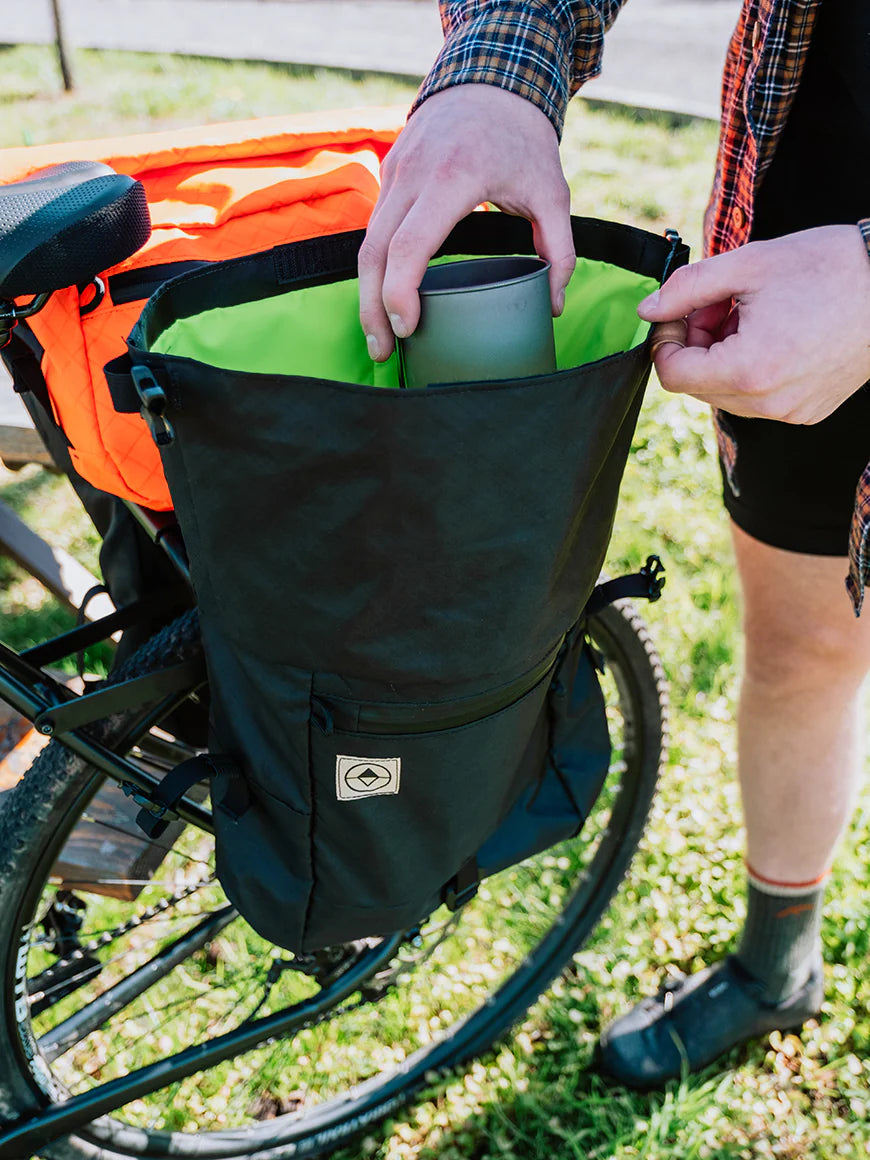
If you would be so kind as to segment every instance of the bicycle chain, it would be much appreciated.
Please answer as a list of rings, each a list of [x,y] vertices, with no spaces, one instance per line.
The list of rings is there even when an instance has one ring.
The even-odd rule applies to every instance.
[[[212,876],[185,887],[175,894],[161,900],[111,930],[103,932],[99,937],[73,951],[68,957],[59,959],[39,975],[41,982],[50,983],[53,977],[66,968],[95,953],[100,949],[166,911],[172,906],[214,881]]]
[[[329,1020],[333,1020],[358,1009],[366,1004],[379,1001],[395,984],[399,976],[408,968],[416,970],[429,959],[457,926],[460,916],[459,911],[446,922],[433,943],[428,947],[424,947],[422,955],[411,964],[406,960],[400,960],[397,966],[395,958],[373,978],[377,980],[380,976],[382,989],[379,994],[371,990],[366,995],[367,983],[362,983],[360,987],[362,997],[339,1006],[300,1024],[296,1031],[310,1030]],[[266,994],[251,1014],[247,1016],[245,1023],[251,1021],[268,999]],[[409,940],[414,946],[419,935]],[[400,955],[397,949],[396,959]]]

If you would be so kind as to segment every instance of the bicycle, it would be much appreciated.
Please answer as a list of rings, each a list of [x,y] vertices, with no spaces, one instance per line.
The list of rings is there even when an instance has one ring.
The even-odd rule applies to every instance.
[[[133,831],[127,799],[146,805],[160,775],[195,751],[171,727],[179,705],[201,703],[207,692],[195,610],[188,611],[147,642],[97,689],[76,697],[46,673],[45,667],[132,623],[144,609],[127,609],[20,654],[0,645],[0,695],[52,739],[0,812],[0,1160],[37,1153],[48,1160],[114,1160],[150,1156],[269,1160],[328,1154],[401,1106],[437,1076],[490,1048],[569,963],[601,917],[629,864],[648,814],[666,741],[666,689],[661,661],[631,601],[622,598],[590,615],[587,631],[604,687],[612,750],[610,773],[579,836],[486,880],[475,898],[451,913],[443,908],[413,929],[293,957],[268,945],[229,906],[214,875],[209,804],[201,795],[187,795],[168,833],[151,841]],[[53,289],[84,282],[114,262],[141,231],[140,210],[126,178],[115,181],[99,202],[45,215],[22,197],[0,243],[0,333],[39,310]],[[84,825],[95,842],[140,842],[146,873],[119,881],[74,879],[68,849]],[[184,544],[171,518],[137,509],[137,517],[185,576]],[[86,168],[61,166],[55,180],[73,188]],[[546,903],[527,888],[543,875],[549,884]],[[645,572],[651,596],[661,583],[653,566]],[[57,238],[73,236],[76,247],[60,247]],[[32,294],[23,309],[9,300]]]

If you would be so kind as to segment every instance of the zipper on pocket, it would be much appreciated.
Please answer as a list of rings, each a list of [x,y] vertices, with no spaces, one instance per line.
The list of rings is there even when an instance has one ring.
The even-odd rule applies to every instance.
[[[508,708],[533,690],[554,668],[561,655],[564,639],[533,669],[509,684],[477,696],[446,703],[397,704],[380,702],[353,701],[318,693],[311,695],[311,716],[322,732],[329,736],[336,730],[346,733],[359,733],[383,736],[399,734],[430,733],[457,728],[474,723]]]

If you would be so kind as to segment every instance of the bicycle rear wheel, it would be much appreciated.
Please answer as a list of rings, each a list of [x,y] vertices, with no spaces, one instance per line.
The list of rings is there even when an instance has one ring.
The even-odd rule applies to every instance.
[[[442,909],[418,929],[393,940],[367,940],[297,959],[264,942],[229,906],[214,875],[212,839],[191,825],[151,856],[152,872],[139,879],[78,882],[69,878],[70,846],[84,826],[96,842],[148,841],[97,806],[101,776],[56,743],[46,749],[0,810],[0,1114],[7,1127],[76,1101],[99,1101],[138,1069],[161,1067],[172,1082],[152,1088],[37,1149],[45,1160],[130,1160],[134,1157],[272,1160],[329,1153],[409,1100],[432,1076],[484,1051],[515,1022],[569,961],[596,924],[627,869],[650,807],[665,739],[665,688],[661,665],[645,629],[630,604],[624,600],[595,616],[589,632],[605,663],[605,693],[614,754],[610,775],[580,836],[484,882],[477,897],[454,916]],[[294,1033],[241,1051],[206,1070],[170,1077],[173,1060],[259,1018],[287,1010],[302,1012]],[[179,757],[179,745],[155,730],[156,723],[145,709],[103,723],[104,740],[151,766]],[[118,677],[157,670],[193,654],[199,648],[194,615],[188,613],[133,656]],[[23,1155],[0,1145],[0,1157]]]

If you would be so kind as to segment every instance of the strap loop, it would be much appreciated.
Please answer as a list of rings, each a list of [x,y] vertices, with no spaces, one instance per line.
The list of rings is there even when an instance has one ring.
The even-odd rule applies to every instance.
[[[585,611],[588,616],[594,615],[607,605],[623,598],[641,598],[654,602],[659,599],[666,582],[664,565],[658,555],[650,555],[639,572],[615,578],[597,586],[593,591],[587,603]]]
[[[149,797],[137,792],[131,793],[132,799],[142,806],[136,818],[137,825],[151,838],[158,838],[164,833],[170,822],[178,819],[175,807],[188,791],[196,784],[213,776],[211,764],[205,756],[197,756],[182,763],[169,772]]]
[[[444,889],[443,897],[445,905],[452,911],[456,911],[472,900],[477,893],[480,879],[478,865],[476,857],[471,857],[458,871]]]
[[[237,822],[251,805],[249,789],[240,768],[230,756],[222,755],[200,754],[173,768],[149,795],[134,790],[133,786],[121,787],[142,807],[136,818],[137,825],[151,838],[158,838],[164,833],[170,823],[178,818],[176,806],[196,783],[211,781],[213,804],[232,821]],[[216,801],[216,781],[219,777],[224,783],[220,800]]]

